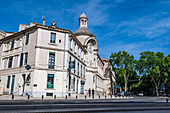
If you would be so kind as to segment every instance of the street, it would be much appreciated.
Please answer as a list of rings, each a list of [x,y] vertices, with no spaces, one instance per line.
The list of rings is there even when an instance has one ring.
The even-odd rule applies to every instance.
[[[96,112],[105,112],[109,113],[116,112],[122,113],[121,112],[131,113],[140,112],[138,113],[143,113],[147,111],[147,113],[157,113],[166,112],[164,113],[170,112],[170,102],[166,102],[167,97],[135,97],[131,98],[123,98],[95,99],[42,99],[34,99],[26,100],[28,99],[16,100],[1,100],[0,103],[0,112],[12,112],[16,113],[31,112],[60,112],[64,113],[68,112],[73,113],[78,113],[83,112],[81,113],[89,112],[87,113]]]

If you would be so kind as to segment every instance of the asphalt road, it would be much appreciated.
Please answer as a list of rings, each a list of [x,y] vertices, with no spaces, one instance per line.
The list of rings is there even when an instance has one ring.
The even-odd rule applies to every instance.
[[[55,99],[57,100],[51,99],[47,99],[43,100],[39,99],[35,100],[0,100],[0,112],[8,113],[11,112],[17,113],[32,112],[47,112],[68,113],[66,112],[75,113],[92,113],[94,112],[99,113],[97,112],[111,113],[115,112],[116,113],[162,113],[170,113],[170,102],[167,103],[166,100],[168,98],[162,97],[134,97],[132,98],[123,98],[103,99],[76,99]]]

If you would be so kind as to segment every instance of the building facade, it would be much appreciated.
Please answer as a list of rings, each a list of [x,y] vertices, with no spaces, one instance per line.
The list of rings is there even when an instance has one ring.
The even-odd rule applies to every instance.
[[[65,95],[71,96],[75,94],[84,94],[86,95],[89,89],[94,89],[96,94],[103,94],[107,91],[111,89],[111,81],[114,81],[114,78],[105,76],[105,70],[107,67],[105,63],[99,55],[97,45],[97,41],[94,35],[88,30],[87,25],[87,16],[83,13],[79,19],[79,27],[77,31],[73,34],[70,30],[64,29],[57,27],[54,21],[51,26],[45,25],[45,19],[43,19],[43,24],[33,23],[29,25],[20,24],[18,33],[6,32],[3,38],[0,39],[1,43],[0,44],[0,92],[3,94],[28,95],[35,97],[48,96],[65,97]],[[74,62],[74,69],[69,69],[70,62]],[[114,76],[113,72],[110,76]]]

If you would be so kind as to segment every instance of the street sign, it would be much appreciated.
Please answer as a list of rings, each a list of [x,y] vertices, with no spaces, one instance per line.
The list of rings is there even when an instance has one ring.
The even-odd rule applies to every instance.
[[[75,69],[75,61],[69,61],[69,69]]]
[[[31,68],[31,66],[30,65],[26,65],[25,68],[26,70],[30,70]]]

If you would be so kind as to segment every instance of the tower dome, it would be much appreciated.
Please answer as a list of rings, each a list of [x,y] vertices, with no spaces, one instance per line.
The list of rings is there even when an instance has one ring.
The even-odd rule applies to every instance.
[[[84,10],[83,12],[80,16],[78,20],[79,20],[79,27],[75,33],[73,34],[77,36],[82,35],[87,35],[92,36],[93,35],[89,30],[87,27],[88,18],[87,17],[84,13]]]
[[[80,15],[79,19],[82,18],[87,18],[87,17],[84,13],[84,12],[83,10],[83,14]]]

